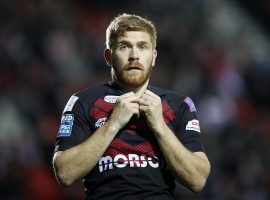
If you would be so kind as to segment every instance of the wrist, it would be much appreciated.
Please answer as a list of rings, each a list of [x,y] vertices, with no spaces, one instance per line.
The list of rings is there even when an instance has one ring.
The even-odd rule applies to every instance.
[[[107,127],[108,132],[117,134],[121,128],[119,124],[111,119],[109,119],[105,124]]]
[[[156,126],[152,128],[152,132],[153,131],[155,136],[159,137],[163,136],[166,132],[167,127],[168,128],[167,124],[163,121]]]

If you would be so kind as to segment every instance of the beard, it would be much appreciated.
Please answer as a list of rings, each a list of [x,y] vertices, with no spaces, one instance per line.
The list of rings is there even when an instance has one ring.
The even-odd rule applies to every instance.
[[[132,88],[137,88],[145,84],[148,79],[150,78],[152,70],[152,66],[151,65],[146,68],[140,63],[137,61],[135,61],[125,65],[123,69],[119,69],[119,68],[116,63],[113,63],[114,74],[112,75],[114,76],[113,79],[118,80],[120,83]]]

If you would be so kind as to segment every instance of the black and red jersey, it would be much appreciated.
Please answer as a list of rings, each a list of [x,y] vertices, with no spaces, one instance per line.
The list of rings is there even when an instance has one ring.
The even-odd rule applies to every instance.
[[[131,118],[130,122],[122,129],[119,132],[91,172],[84,177],[84,183],[86,190],[86,199],[90,200],[94,199],[103,200],[138,200],[142,199],[149,200],[173,200],[172,192],[174,188],[174,178],[169,170],[159,147],[152,132],[147,126],[145,118],[142,115],[138,118]],[[69,100],[64,110],[55,146],[55,151],[62,151],[80,144],[90,136],[101,126],[106,122],[112,112],[118,97],[124,94],[120,87],[110,82],[102,85],[89,88],[74,94]],[[160,97],[162,102],[163,114],[164,119],[170,129],[175,133],[177,137],[185,147],[191,151],[204,151],[200,136],[200,128],[195,106],[190,98],[166,90],[148,85],[148,89]]]

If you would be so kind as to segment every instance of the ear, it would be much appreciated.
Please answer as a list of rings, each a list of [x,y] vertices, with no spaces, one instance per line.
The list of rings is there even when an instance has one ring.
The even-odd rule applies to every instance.
[[[109,49],[105,49],[104,52],[104,54],[103,55],[106,62],[108,66],[111,66],[112,64],[112,54],[110,50]]]
[[[155,63],[157,56],[157,51],[155,50],[154,49],[153,54],[152,67],[156,66],[155,65]]]

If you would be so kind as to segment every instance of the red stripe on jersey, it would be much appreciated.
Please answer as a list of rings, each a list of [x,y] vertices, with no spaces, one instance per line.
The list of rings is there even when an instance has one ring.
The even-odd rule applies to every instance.
[[[146,154],[152,156],[156,156],[155,149],[154,151],[154,146],[151,142],[147,141],[135,146],[129,144],[120,139],[116,138],[117,139],[114,139],[109,147],[105,152],[105,153],[103,154],[108,155],[113,157],[117,149],[117,154],[122,153],[126,154],[130,154],[132,153],[140,155],[142,154]]]
[[[175,117],[175,113],[166,100],[163,100],[162,103],[163,112],[163,116],[165,121],[165,123],[169,123],[170,122],[174,119],[175,119],[176,115]]]
[[[146,120],[142,115],[139,119],[135,120],[131,119],[129,123],[125,126],[125,130],[129,133],[133,135],[137,134],[139,132],[147,132],[149,130],[147,125]]]
[[[169,110],[170,108],[171,110],[171,108],[166,100],[162,100],[162,106],[163,112],[165,112]]]
[[[115,104],[106,102],[107,101],[103,101],[105,100],[100,98],[98,99],[97,100],[94,105],[95,106],[108,113],[115,107]]]
[[[105,118],[103,117],[108,117],[109,113],[111,112],[115,105],[110,103],[105,102],[103,99],[98,99],[93,106],[89,113],[90,115],[91,116],[95,118],[96,119]]]
[[[94,106],[91,110],[90,112],[90,116],[95,117],[93,118],[98,119],[103,118],[108,116],[108,113],[101,110],[101,109]]]

